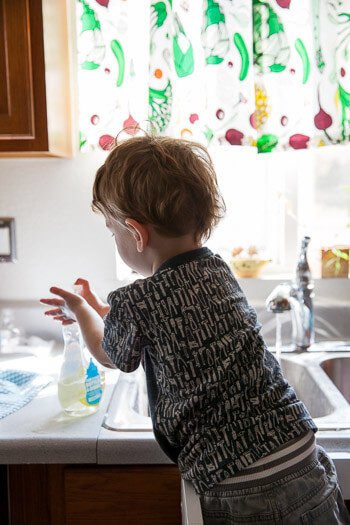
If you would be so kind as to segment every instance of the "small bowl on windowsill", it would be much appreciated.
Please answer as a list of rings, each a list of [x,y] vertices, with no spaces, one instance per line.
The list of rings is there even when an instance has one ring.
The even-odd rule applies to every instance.
[[[236,259],[231,260],[231,266],[234,273],[237,277],[242,278],[258,278],[260,275],[265,265],[271,261],[267,259],[241,258]]]
[[[231,267],[235,275],[240,278],[258,278],[260,275],[264,267],[270,260],[259,257],[258,253],[258,249],[254,246],[249,246],[246,250],[242,247],[235,247],[231,253],[232,257],[231,262]]]

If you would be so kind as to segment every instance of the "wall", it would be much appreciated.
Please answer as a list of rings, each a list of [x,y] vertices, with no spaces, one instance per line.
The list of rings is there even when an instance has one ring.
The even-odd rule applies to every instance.
[[[104,152],[79,154],[73,159],[46,158],[0,159],[0,216],[12,216],[16,217],[18,256],[18,263],[0,263],[0,308],[9,305],[18,309],[19,326],[24,326],[28,333],[37,333],[45,337],[59,337],[59,327],[49,319],[42,317],[42,307],[34,308],[39,298],[47,295],[50,285],[70,287],[78,276],[86,277],[93,283],[96,290],[102,297],[119,285],[116,278],[114,242],[104,225],[103,218],[93,213],[90,209],[92,184],[96,170],[106,156]],[[341,230],[346,221],[346,210],[349,197],[343,188],[347,181],[350,156],[350,147],[340,147],[321,152],[317,155],[315,185],[317,190],[315,200],[317,211],[313,221],[314,232],[310,232],[321,242],[326,229]],[[349,282],[331,282],[319,281],[316,287],[316,301],[332,299],[347,301]],[[271,281],[243,282],[243,287],[252,303],[261,304],[276,283]]]
[[[46,294],[50,285],[70,286],[78,276],[84,276],[96,284],[98,291],[103,294],[114,285],[115,272],[114,243],[105,227],[103,218],[93,213],[90,207],[92,185],[97,167],[103,162],[106,154],[102,153],[79,155],[73,159],[42,158],[36,159],[0,159],[0,216],[12,216],[16,218],[18,256],[18,262],[14,264],[8,263],[0,264],[0,299],[34,299]]]
[[[93,213],[90,207],[92,185],[97,167],[104,161],[105,153],[78,155],[73,159],[46,158],[0,159],[0,216],[12,216],[16,218],[18,263],[0,263],[0,302],[15,301],[12,305],[17,306],[33,305],[40,297],[47,296],[50,285],[70,287],[76,278],[80,276],[88,278],[102,296],[117,286],[115,276],[114,242],[104,225],[103,218]],[[46,335],[50,335],[51,331],[57,335],[58,329],[51,320],[42,317],[40,310],[32,314],[32,308],[25,311],[21,324],[37,326]]]
[[[106,154],[101,152],[79,154],[73,159],[47,158],[0,159],[0,216],[12,216],[16,217],[18,256],[18,263],[0,264],[0,299],[23,300],[32,300],[46,293],[51,284],[69,286],[77,276],[85,276],[93,282],[102,296],[115,285],[115,267],[114,244],[104,226],[103,218],[93,213],[90,209],[92,184],[97,167],[104,161]],[[350,241],[350,229],[346,227],[350,196],[344,188],[348,182],[348,166],[350,162],[350,146],[341,146],[317,152],[313,177],[310,184],[309,167],[304,160],[295,168],[294,179],[299,181],[297,189],[286,188],[286,199],[293,199],[291,192],[301,193],[305,201],[302,207],[298,201],[291,213],[301,216],[300,233],[308,232],[312,238],[311,250],[325,243]],[[262,168],[257,174],[253,155],[235,153],[234,159],[225,149],[220,163],[215,155],[217,169],[221,175],[220,184],[230,212],[219,228],[222,239],[217,244],[222,252],[225,245],[229,252],[234,243],[242,243],[251,230],[256,230],[255,238],[251,235],[246,243],[253,243],[265,236],[260,223],[271,228],[276,222],[276,218],[269,224],[261,220],[265,212],[258,204],[267,200],[267,191],[264,187],[267,183]],[[292,159],[286,153],[273,157],[278,163],[276,172],[282,180]],[[293,241],[291,258],[295,259],[297,248]],[[303,159],[302,152],[297,152],[295,158]],[[279,191],[274,186],[270,186],[270,192]],[[286,230],[287,242],[292,234]],[[243,238],[239,237],[239,232],[245,232]],[[296,267],[293,259],[292,270]]]

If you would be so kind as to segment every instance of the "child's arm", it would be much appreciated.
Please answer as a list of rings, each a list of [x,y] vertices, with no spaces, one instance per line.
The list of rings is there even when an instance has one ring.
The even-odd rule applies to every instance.
[[[54,319],[61,320],[63,325],[71,322],[60,309],[65,305],[73,312],[78,322],[86,345],[92,355],[103,365],[110,368],[116,368],[103,349],[102,344],[104,333],[104,323],[101,317],[96,311],[82,296],[53,286],[49,291],[62,299],[41,299],[42,303],[52,306],[56,306]]]

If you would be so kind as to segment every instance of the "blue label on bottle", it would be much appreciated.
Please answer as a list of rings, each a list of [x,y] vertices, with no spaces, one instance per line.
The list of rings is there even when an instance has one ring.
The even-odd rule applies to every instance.
[[[96,366],[90,358],[89,366],[86,372],[85,386],[86,388],[86,400],[88,404],[93,405],[99,404],[102,396],[102,391],[100,375],[98,370]]]

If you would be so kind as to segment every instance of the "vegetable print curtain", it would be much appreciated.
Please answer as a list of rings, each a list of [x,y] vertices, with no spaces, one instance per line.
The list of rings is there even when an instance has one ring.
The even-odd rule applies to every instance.
[[[237,145],[257,148],[258,152],[305,148],[350,142],[350,0],[117,0],[77,0],[80,125],[80,145],[82,150],[108,149],[118,133],[137,134],[140,128],[168,135],[196,140],[208,145]]]

